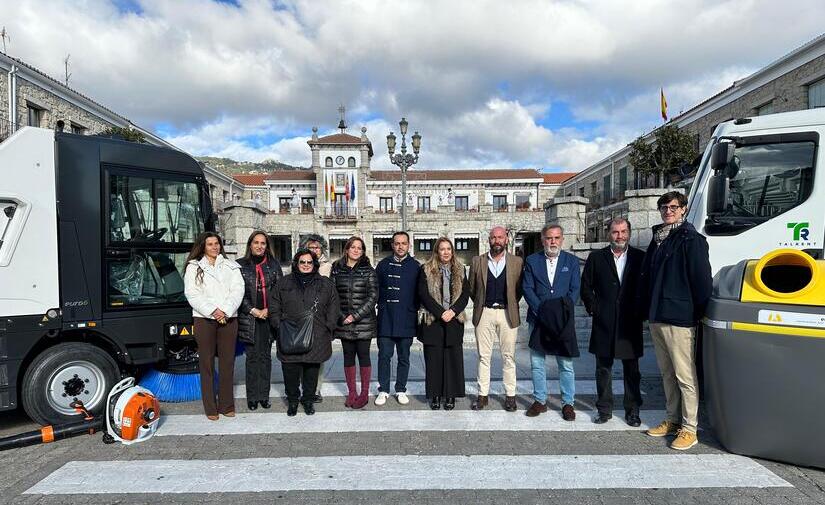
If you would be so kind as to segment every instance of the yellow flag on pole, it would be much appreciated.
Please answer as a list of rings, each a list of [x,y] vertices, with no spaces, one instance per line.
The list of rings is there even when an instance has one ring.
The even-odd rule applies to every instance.
[[[664,121],[667,121],[668,117],[667,116],[667,103],[663,90],[663,88],[660,88],[660,98],[661,116]]]

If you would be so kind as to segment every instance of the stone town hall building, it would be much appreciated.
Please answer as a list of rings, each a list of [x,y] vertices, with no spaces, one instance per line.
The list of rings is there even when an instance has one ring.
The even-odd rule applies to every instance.
[[[228,243],[228,251],[242,254],[248,236],[253,229],[263,229],[271,235],[280,261],[289,261],[296,250],[301,236],[310,233],[320,234],[329,241],[331,259],[341,256],[345,241],[354,234],[364,239],[369,256],[376,260],[391,253],[390,240],[392,233],[401,228],[401,170],[372,170],[370,164],[374,151],[365,129],[361,127],[360,136],[350,135],[343,126],[338,133],[319,137],[315,127],[308,143],[311,162],[311,169],[281,170],[267,174],[235,175],[234,180],[242,186],[242,198],[224,204],[221,226]],[[457,252],[466,263],[471,256],[487,251],[487,234],[493,225],[502,225],[510,229],[512,250],[523,255],[540,249],[539,231],[545,223],[544,203],[555,194],[561,183],[574,174],[543,174],[534,169],[469,170],[421,169],[417,165],[407,171],[407,226],[413,246],[413,254],[421,259],[428,257],[437,238],[444,235],[453,240]]]

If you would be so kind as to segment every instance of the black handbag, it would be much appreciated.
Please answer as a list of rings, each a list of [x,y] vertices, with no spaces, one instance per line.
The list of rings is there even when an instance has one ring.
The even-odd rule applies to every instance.
[[[238,318],[239,324],[242,319],[245,321],[248,330],[245,332],[238,331],[238,340],[244,344],[251,345],[255,344],[254,338],[254,334],[257,329],[255,325],[256,325],[256,318],[249,313],[245,314],[238,313]]]
[[[278,345],[280,352],[285,355],[304,354],[311,350],[313,339],[314,316],[318,301],[316,300],[313,307],[305,312],[298,321],[281,320],[279,324]]]

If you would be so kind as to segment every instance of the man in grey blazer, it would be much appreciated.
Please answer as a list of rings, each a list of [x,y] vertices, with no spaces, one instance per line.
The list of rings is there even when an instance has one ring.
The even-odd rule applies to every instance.
[[[517,410],[516,401],[516,379],[515,354],[517,331],[520,324],[519,301],[522,296],[522,273],[523,259],[506,251],[509,240],[507,230],[501,226],[495,226],[489,233],[489,253],[472,258],[469,276],[470,293],[474,304],[473,311],[473,321],[478,352],[478,397],[471,407],[475,410],[484,409],[488,404],[490,377],[490,365],[493,346],[498,339],[503,363],[503,380],[506,396],[504,406],[506,411],[513,412]]]

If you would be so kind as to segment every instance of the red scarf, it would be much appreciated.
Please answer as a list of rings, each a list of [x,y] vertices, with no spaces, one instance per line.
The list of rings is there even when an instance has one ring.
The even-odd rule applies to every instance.
[[[260,282],[262,288],[263,302],[263,308],[268,309],[267,291],[265,277],[263,269],[263,265],[266,261],[266,255],[255,267],[256,271],[256,282]]]

